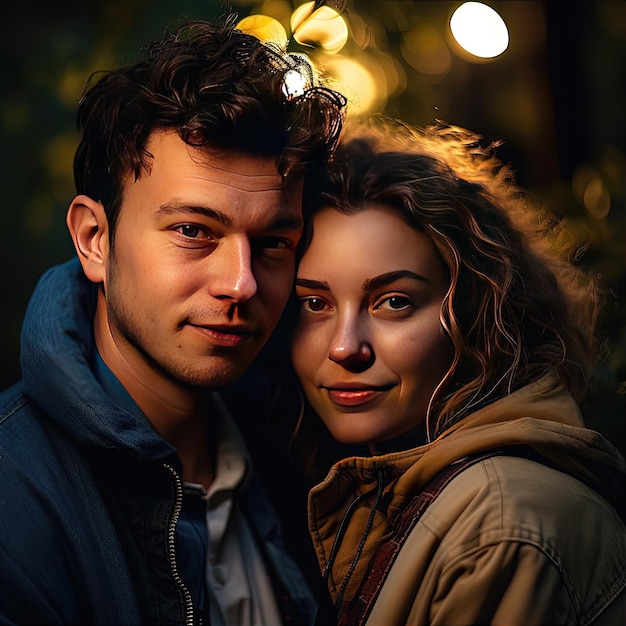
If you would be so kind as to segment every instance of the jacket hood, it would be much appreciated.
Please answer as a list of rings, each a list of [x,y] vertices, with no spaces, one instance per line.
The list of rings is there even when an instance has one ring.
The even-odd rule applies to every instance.
[[[142,461],[155,460],[172,454],[175,450],[157,434],[147,419],[143,421],[116,405],[107,394],[90,368],[94,348],[93,323],[98,288],[86,278],[77,259],[49,269],[39,280],[27,308],[21,335],[21,363],[24,393],[59,427],[84,445],[128,451]]]
[[[373,457],[351,457],[335,464],[324,481],[312,489],[311,496],[315,501],[318,515],[325,508],[323,503],[343,500],[353,493],[358,477],[375,475],[379,468],[384,467],[388,482],[385,490],[392,490],[396,503],[410,497],[445,467],[469,455],[510,446],[526,445],[532,448],[554,466],[587,484],[622,508],[625,478],[625,461],[614,446],[598,433],[585,427],[579,408],[555,373],[550,374],[477,411],[449,429],[433,442],[410,450]]]

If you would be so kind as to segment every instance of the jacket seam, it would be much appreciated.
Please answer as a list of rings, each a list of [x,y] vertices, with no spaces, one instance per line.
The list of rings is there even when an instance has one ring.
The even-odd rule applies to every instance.
[[[609,608],[614,601],[623,593],[626,587],[626,572],[622,571],[619,577],[616,578],[608,588],[606,592],[600,596],[597,601],[590,608],[585,615],[589,616],[583,624],[593,624],[604,611]]]
[[[2,411],[0,413],[0,424],[2,424],[20,410],[26,406],[29,402],[28,398],[21,392],[20,392],[17,397],[12,400],[6,405],[2,407]]]
[[[544,555],[555,567],[566,589],[576,616],[578,621],[582,613],[582,603],[564,570],[556,552],[552,548],[549,544],[544,544],[538,541],[528,538],[503,535],[498,535],[498,537],[488,541],[488,542],[474,547],[468,550],[463,551],[452,559],[442,570],[442,574],[457,561],[489,548],[495,547],[504,543],[524,545],[529,546],[537,550]]]
[[[578,620],[585,624],[591,624],[619,595],[626,585],[626,573],[623,572],[610,583],[587,610],[583,611],[583,604],[574,587],[571,583],[562,564],[558,553],[549,542],[545,543],[517,537],[501,540],[510,542],[515,541],[533,546],[545,555],[555,566],[567,590]],[[501,483],[501,476],[497,469],[493,458],[489,458],[478,464],[485,473],[488,481],[490,478],[487,463],[491,466],[495,479],[498,483],[500,495],[501,519],[504,510],[503,497],[504,489]]]

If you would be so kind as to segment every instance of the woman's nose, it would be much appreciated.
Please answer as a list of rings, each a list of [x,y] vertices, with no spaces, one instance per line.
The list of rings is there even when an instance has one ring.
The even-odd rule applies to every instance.
[[[367,336],[366,325],[360,321],[357,315],[351,315],[339,320],[329,348],[329,359],[347,369],[354,371],[362,371],[371,366],[375,357],[373,348]]]

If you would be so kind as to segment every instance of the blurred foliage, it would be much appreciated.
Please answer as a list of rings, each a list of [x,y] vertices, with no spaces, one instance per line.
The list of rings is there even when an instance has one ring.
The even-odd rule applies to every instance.
[[[343,9],[350,36],[340,55],[363,65],[386,90],[373,94],[372,107],[423,127],[437,118],[479,132],[488,141],[504,139],[499,155],[516,166],[518,182],[561,219],[572,245],[586,249],[579,261],[599,282],[607,298],[602,328],[610,350],[607,358],[597,371],[605,387],[592,396],[585,408],[589,421],[624,449],[624,396],[612,393],[626,378],[626,245],[626,93],[626,3],[621,0],[573,0],[564,4],[548,0],[490,2],[506,20],[512,38],[507,52],[490,62],[475,62],[456,48],[447,31],[449,15],[460,2],[404,0],[330,0],[329,4]],[[0,207],[0,290],[2,294],[0,350],[0,389],[19,379],[19,331],[26,304],[38,277],[48,267],[74,255],[64,221],[65,211],[73,193],[72,154],[78,139],[74,123],[75,108],[85,82],[92,72],[132,61],[143,44],[160,37],[168,26],[188,18],[216,19],[231,8],[241,15],[264,14],[278,19],[289,33],[291,14],[303,2],[284,0],[232,0],[229,4],[210,0],[58,0],[54,3],[26,0],[4,9],[5,27],[0,44],[0,143],[2,203]],[[331,70],[334,59],[318,54],[322,69]],[[351,106],[357,109],[363,102],[354,97]]]

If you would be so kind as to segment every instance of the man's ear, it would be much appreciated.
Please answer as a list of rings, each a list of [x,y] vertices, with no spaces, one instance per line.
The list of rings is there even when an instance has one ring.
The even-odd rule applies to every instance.
[[[76,251],[84,272],[88,279],[95,283],[102,283],[106,277],[106,268],[109,252],[109,240],[108,221],[102,204],[85,195],[77,195],[69,206],[66,218],[66,223],[73,241]]]

